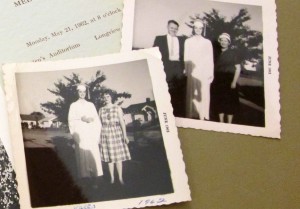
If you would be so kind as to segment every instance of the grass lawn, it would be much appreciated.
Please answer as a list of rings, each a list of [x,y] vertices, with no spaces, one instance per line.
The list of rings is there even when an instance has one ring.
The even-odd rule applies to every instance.
[[[53,130],[33,129],[23,129],[24,144],[26,148],[40,148],[44,147],[45,148],[49,147],[50,148],[54,148],[53,139],[54,138],[60,137],[71,140],[72,138],[70,134],[60,130]]]
[[[53,139],[56,139],[61,138],[65,140],[72,140],[72,137],[70,133],[65,132],[61,130],[53,130],[33,129],[23,129],[24,144],[26,148],[54,148],[55,144],[53,143]],[[136,136],[138,137],[134,138],[134,133],[132,132],[128,132],[127,134],[130,141],[140,140],[145,139],[147,139],[155,141],[161,141],[162,139],[161,131],[160,130],[158,126],[154,129],[149,128],[136,132]]]
[[[129,148],[131,156],[131,160],[123,162],[123,174],[126,184],[122,187],[117,181],[114,185],[109,183],[108,167],[107,163],[102,163],[104,176],[98,176],[95,183],[90,179],[83,180],[76,177],[76,170],[75,153],[71,143],[72,139],[70,134],[62,131],[30,130],[24,130],[25,151],[27,171],[30,190],[31,203],[33,207],[43,207],[70,204],[82,203],[123,199],[146,196],[173,193],[173,189],[168,162],[159,126],[153,126],[133,133],[129,131],[128,135],[130,139]],[[95,188],[91,184],[95,184],[99,187]]]

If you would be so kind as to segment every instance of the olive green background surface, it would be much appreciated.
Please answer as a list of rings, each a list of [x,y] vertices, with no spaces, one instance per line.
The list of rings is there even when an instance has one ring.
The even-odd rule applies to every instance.
[[[281,120],[282,129],[281,140],[226,133],[219,133],[215,132],[180,128],[179,133],[186,166],[192,198],[191,202],[175,204],[167,206],[152,208],[169,209],[300,209],[300,141],[299,137],[300,129],[300,110],[299,103],[300,87],[299,83],[300,67],[299,46],[300,38],[300,0],[276,0],[277,6],[279,42],[279,51],[281,95]]]

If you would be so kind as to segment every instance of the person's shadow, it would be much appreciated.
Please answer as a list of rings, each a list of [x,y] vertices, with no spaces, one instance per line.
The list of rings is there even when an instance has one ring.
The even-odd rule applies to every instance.
[[[187,78],[187,89],[186,96],[187,94],[186,103],[186,114],[188,118],[195,118],[199,119],[199,114],[200,110],[199,109],[200,103],[202,100],[203,99],[201,93],[202,84],[198,77],[197,79],[194,74],[195,74],[195,64],[191,61],[187,61],[188,69],[186,72]]]
[[[33,207],[58,206],[56,205],[73,204],[87,202],[87,198],[83,195],[81,190],[78,186],[76,180],[76,169],[75,152],[73,148],[73,142],[71,139],[61,136],[55,136],[51,138],[54,148],[47,147],[37,148],[29,148],[25,149],[27,170],[30,188],[31,203]]]
[[[60,136],[56,136],[52,138],[52,139],[55,151],[56,151],[58,157],[65,166],[67,170],[74,180],[77,178],[77,168],[75,156],[75,142],[73,139],[69,139],[65,137]]]

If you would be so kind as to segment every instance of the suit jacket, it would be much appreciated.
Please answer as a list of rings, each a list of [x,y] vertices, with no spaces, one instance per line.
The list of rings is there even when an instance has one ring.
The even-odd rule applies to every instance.
[[[162,60],[164,64],[165,64],[170,61],[169,58],[169,53],[168,46],[167,35],[162,35],[164,36],[157,36],[155,39],[153,47],[159,47],[159,49],[162,55]],[[185,38],[182,36],[178,36],[179,44],[179,61],[183,63],[184,61],[184,46]]]

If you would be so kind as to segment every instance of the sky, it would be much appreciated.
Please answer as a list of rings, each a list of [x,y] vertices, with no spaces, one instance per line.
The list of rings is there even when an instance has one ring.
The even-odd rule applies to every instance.
[[[142,48],[152,47],[155,37],[158,35],[165,35],[167,32],[167,24],[168,20],[173,19],[177,21],[180,25],[178,35],[184,34],[187,35],[191,34],[191,29],[184,24],[189,21],[189,16],[196,14],[203,14],[203,12],[210,12],[213,8],[219,11],[221,15],[225,16],[229,21],[233,16],[237,15],[240,9],[246,8],[251,16],[251,20],[246,23],[252,29],[257,30],[262,32],[263,27],[262,22],[262,7],[260,6],[246,5],[204,0],[137,0],[135,6],[135,10],[133,43],[133,47]]]
[[[148,68],[147,60],[140,60],[131,62],[83,69],[69,70],[57,71],[41,72],[19,73],[16,74],[16,78],[20,111],[21,114],[29,114],[36,110],[48,115],[40,109],[40,104],[49,101],[55,101],[56,97],[46,89],[54,89],[54,82],[56,82],[64,76],[70,76],[74,72],[80,75],[83,83],[91,80],[92,77],[95,77],[97,70],[101,70],[107,78],[102,84],[118,92],[128,92],[132,94],[131,99],[126,99],[122,106],[122,107],[126,107],[132,104],[141,103],[146,101],[146,98],[154,99],[151,80]]]

